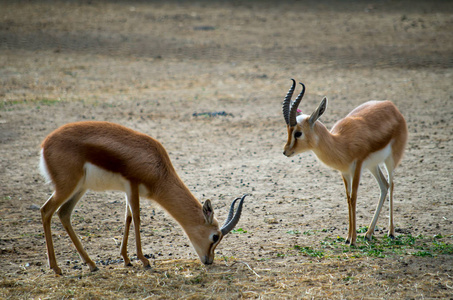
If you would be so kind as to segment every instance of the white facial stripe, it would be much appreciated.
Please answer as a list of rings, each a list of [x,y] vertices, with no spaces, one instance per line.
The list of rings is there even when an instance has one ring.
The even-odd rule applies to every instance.
[[[298,124],[303,123],[301,122],[305,119],[309,120],[307,119],[311,116],[304,114],[300,114],[296,119]]]

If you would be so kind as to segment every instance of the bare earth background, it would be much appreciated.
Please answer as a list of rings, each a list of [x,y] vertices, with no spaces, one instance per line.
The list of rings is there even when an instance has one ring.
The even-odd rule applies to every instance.
[[[453,293],[453,208],[452,203],[453,159],[453,1],[195,1],[0,1],[0,298],[28,299],[33,298],[299,298],[451,298]],[[151,257],[153,270],[144,270],[137,260],[131,268],[123,267],[118,250],[123,228],[124,195],[112,192],[86,194],[73,215],[73,224],[89,254],[100,266],[100,271],[92,274],[82,265],[74,247],[55,216],[52,227],[57,257],[65,275],[56,277],[48,268],[39,208],[52,193],[38,172],[39,144],[46,135],[65,123],[83,120],[105,120],[121,124],[158,138],[166,148],[180,176],[199,200],[212,199],[220,223],[224,220],[231,199],[249,192],[239,229],[225,238],[217,249],[217,259],[212,267],[201,266],[191,245],[178,226],[161,208],[149,201],[142,201],[142,235],[145,253]],[[325,94],[330,100],[323,122],[329,127],[359,104],[371,99],[392,99],[406,118],[410,134],[405,157],[395,176],[395,220],[398,233],[406,242],[389,246],[381,253],[363,252],[391,242],[385,236],[388,224],[388,202],[383,208],[374,241],[368,244],[360,238],[356,249],[343,246],[340,238],[347,235],[347,207],[341,175],[319,163],[311,152],[290,159],[281,155],[287,132],[281,112],[281,102],[290,85],[290,77],[305,83],[308,89],[300,108],[310,114]],[[358,223],[361,228],[369,225],[380,193],[374,179],[366,172],[359,190]],[[226,112],[222,116],[192,115],[205,112]],[[131,237],[129,252],[135,254],[135,239]]]

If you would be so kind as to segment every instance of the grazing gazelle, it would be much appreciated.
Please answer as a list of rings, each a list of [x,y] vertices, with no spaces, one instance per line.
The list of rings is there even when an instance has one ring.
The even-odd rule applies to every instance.
[[[156,140],[146,135],[114,123],[93,121],[67,124],[52,132],[42,143],[40,168],[44,176],[53,183],[55,191],[42,207],[41,211],[50,268],[57,274],[62,274],[56,261],[50,227],[53,214],[58,210],[58,216],[82,259],[89,267],[91,271],[96,271],[97,267],[83,248],[71,225],[71,214],[76,204],[88,189],[97,191],[112,190],[124,191],[126,195],[125,229],[120,251],[126,266],[132,265],[126,251],[130,226],[132,219],[134,223],[137,256],[146,268],[150,266],[148,259],[143,256],[140,235],[140,209],[139,200],[140,196],[155,200],[162,207],[182,226],[203,264],[212,264],[215,256],[214,250],[225,235],[230,232],[239,221],[245,195],[241,199],[234,215],[234,207],[237,199],[233,201],[225,224],[220,229],[209,199],[203,205],[195,198],[177,174],[164,147]]]
[[[324,164],[340,171],[345,185],[349,211],[349,228],[346,243],[355,244],[357,236],[356,229],[356,207],[357,193],[362,170],[368,169],[375,178],[381,190],[380,198],[376,210],[365,237],[370,240],[384,201],[389,190],[390,214],[388,236],[394,238],[395,232],[393,221],[393,173],[402,158],[408,135],[405,119],[392,102],[388,101],[369,101],[357,107],[344,118],[338,121],[330,131],[318,119],[326,110],[327,98],[323,98],[317,109],[310,115],[297,115],[297,109],[305,91],[305,86],[301,83],[303,89],[292,104],[291,100],[295,87],[295,82],[292,78],[293,83],[283,102],[283,114],[287,124],[288,138],[283,154],[289,157],[299,153],[311,150]],[[381,171],[380,164],[384,164],[388,174],[388,182]]]

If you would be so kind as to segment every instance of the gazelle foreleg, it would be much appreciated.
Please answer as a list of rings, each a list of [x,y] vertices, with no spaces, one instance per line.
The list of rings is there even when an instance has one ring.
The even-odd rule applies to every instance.
[[[128,198],[127,202],[129,206],[132,215],[132,219],[134,224],[134,229],[135,233],[137,258],[141,260],[145,268],[149,268],[150,266],[149,260],[143,255],[142,250],[140,231],[140,213],[139,192],[139,188],[137,184],[131,182],[129,186],[130,187],[127,192],[127,196]],[[127,245],[127,243],[124,244]],[[127,223],[127,218],[126,221]]]
[[[359,161],[355,163],[352,180],[352,186],[350,196],[348,199],[349,209],[350,210],[349,217],[350,227],[349,225],[348,239],[345,243],[350,243],[350,246],[355,245],[357,237],[356,212],[356,208],[358,189],[360,181],[362,168],[362,163],[363,162]]]
[[[388,192],[389,185],[386,179],[379,166],[380,165],[376,165],[375,167],[370,169],[370,171],[375,178],[377,182],[379,185],[381,193],[379,202],[378,203],[375,213],[367,231],[365,237],[367,240],[371,240],[371,238],[375,230],[376,225],[379,215]]]
[[[351,225],[352,227],[351,217],[353,213],[352,210],[351,203],[352,205],[350,192],[352,185],[351,187],[351,182],[352,180],[350,175],[348,174],[342,174],[343,181],[344,183],[345,189],[348,205],[348,218],[349,216],[348,223],[348,236],[346,240],[346,244],[349,244],[352,238],[352,230]]]
[[[124,233],[121,245],[121,249],[120,253],[124,260],[124,265],[127,266],[132,266],[132,265],[128,256],[127,251],[127,247],[130,228],[130,227],[132,220],[132,216],[128,201],[128,196],[126,196],[125,220],[125,224]]]

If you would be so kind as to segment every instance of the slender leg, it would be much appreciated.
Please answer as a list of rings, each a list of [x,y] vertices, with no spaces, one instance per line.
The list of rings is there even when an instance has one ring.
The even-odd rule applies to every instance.
[[[74,208],[78,201],[79,201],[87,191],[82,189],[74,194],[73,196],[60,207],[58,211],[58,215],[63,226],[71,239],[79,254],[81,258],[89,267],[92,273],[93,272],[98,270],[95,264],[90,258],[87,253],[84,249],[80,241],[75,233],[71,223],[71,216]]]
[[[124,260],[125,267],[126,266],[132,266],[132,265],[128,256],[127,251],[127,246],[131,221],[132,221],[132,216],[128,201],[128,199],[126,196],[125,222],[125,229],[122,242],[121,245],[121,254]]]
[[[345,243],[348,244],[350,244],[352,236],[352,231],[351,226],[352,224],[351,219],[352,213],[350,196],[351,180],[350,176],[348,175],[342,174],[342,177],[344,182],[346,193],[348,205],[348,217],[349,215],[348,224],[348,236]]]
[[[350,226],[351,232],[352,230],[351,237],[351,241],[350,239],[351,246],[355,245],[357,236],[356,225],[356,205],[358,189],[361,175],[362,162],[357,162],[352,182],[352,190],[350,200],[351,205],[351,209],[352,215],[351,213],[350,222],[353,224]]]
[[[51,230],[51,220],[53,215],[58,208],[69,199],[71,198],[73,192],[68,188],[66,189],[62,189],[56,190],[48,200],[44,204],[40,209],[41,213],[43,226],[45,237],[46,242],[49,266],[55,273],[61,275],[62,273],[61,269],[59,268],[56,260],[53,242]]]
[[[353,229],[354,231],[353,225],[354,221],[353,220],[353,210],[351,198],[349,195],[348,198],[348,235],[347,239],[345,243],[348,244],[352,244],[353,236]]]
[[[390,185],[389,208],[389,227],[388,236],[393,239],[394,237],[395,239],[395,229],[393,219],[393,194],[394,186],[393,179],[390,179]]]
[[[48,258],[49,266],[56,274],[61,275],[62,273],[61,269],[58,266],[56,260],[51,230],[51,220],[54,213],[58,207],[57,204],[63,201],[58,201],[54,193],[41,208],[41,213],[43,226],[45,237],[47,249]]]
[[[389,189],[390,189],[389,194],[389,228],[388,235],[391,239],[395,237],[395,231],[393,219],[393,198],[394,182],[393,182],[394,164],[393,159],[394,158],[390,157],[385,161],[385,165],[388,173],[388,177]]]
[[[375,178],[377,182],[379,185],[381,192],[380,199],[377,206],[374,216],[370,224],[367,232],[365,236],[366,240],[371,240],[371,238],[374,232],[379,215],[388,192],[388,188],[389,186],[386,179],[381,170],[379,166],[378,165],[373,168],[369,170]]]
[[[136,246],[137,256],[142,262],[145,268],[150,268],[149,260],[145,258],[142,252],[141,240],[140,233],[140,217],[139,196],[139,192],[138,185],[134,183],[130,183],[130,191],[127,192],[129,206],[132,214],[132,218],[134,223],[135,236],[136,240]]]

